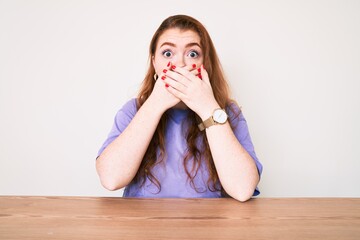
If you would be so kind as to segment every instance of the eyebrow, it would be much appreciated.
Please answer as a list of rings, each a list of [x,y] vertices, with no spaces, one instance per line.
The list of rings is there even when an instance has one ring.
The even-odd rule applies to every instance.
[[[196,42],[192,42],[190,43],[189,43],[185,46],[186,48],[194,46],[198,46],[200,48],[202,47]],[[172,47],[176,47],[176,44],[169,42],[166,42],[162,43],[160,47],[165,46],[163,45],[168,45]]]

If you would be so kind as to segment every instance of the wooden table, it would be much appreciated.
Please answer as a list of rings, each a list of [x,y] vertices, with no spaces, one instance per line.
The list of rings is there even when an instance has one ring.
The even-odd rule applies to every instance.
[[[242,203],[232,199],[140,199],[118,198],[74,197],[36,197],[4,196],[0,199],[0,239],[102,239],[106,240],[113,239],[248,239],[285,239],[289,240],[300,239],[321,239],[325,240],[334,239],[360,239],[360,198],[355,199],[345,198],[271,198],[261,198]]]

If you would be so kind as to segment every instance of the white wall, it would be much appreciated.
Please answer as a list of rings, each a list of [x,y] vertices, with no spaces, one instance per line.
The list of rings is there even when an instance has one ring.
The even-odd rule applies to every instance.
[[[262,197],[327,196],[360,197],[359,177],[360,163],[360,96],[360,1],[208,1],[67,1],[0,1],[0,195],[56,195],[121,196],[121,192],[108,192],[102,189],[94,168],[96,154],[111,127],[115,113],[129,98],[135,95],[146,71],[148,46],[153,33],[164,18],[170,15],[182,13],[191,15],[203,22],[212,36],[236,98],[243,107],[258,155],[264,166],[261,184]]]

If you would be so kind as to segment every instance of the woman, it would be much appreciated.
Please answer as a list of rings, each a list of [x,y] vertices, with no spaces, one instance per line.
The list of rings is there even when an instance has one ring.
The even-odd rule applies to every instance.
[[[237,104],[230,99],[228,86],[223,74],[214,46],[208,33],[202,24],[192,17],[181,15],[176,15],[165,19],[154,35],[150,44],[149,67],[137,98],[126,103],[116,116],[114,125],[107,139],[99,151],[96,166],[102,185],[109,190],[115,190],[125,187],[124,197],[217,197],[230,196],[240,201],[245,201],[259,193],[256,188],[260,178],[262,167],[256,157],[245,120]]]

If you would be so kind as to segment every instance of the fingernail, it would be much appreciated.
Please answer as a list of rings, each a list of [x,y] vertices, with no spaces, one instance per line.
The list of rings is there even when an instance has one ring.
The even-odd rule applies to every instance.
[[[172,65],[171,68],[173,70],[177,67],[174,65]]]
[[[196,64],[192,64],[192,68],[196,68]]]
[[[198,76],[202,81],[202,75],[200,74],[198,74]]]
[[[164,80],[166,79],[166,76],[162,76],[161,79]]]
[[[205,71],[204,65],[202,63],[202,67]]]
[[[164,68],[163,73],[166,73],[167,71],[167,69],[165,69]]]
[[[201,68],[199,68],[197,69],[200,74],[201,72]]]
[[[167,65],[167,67],[169,67],[171,63],[170,60]]]
[[[167,84],[165,84],[165,87],[168,88],[170,86]]]

